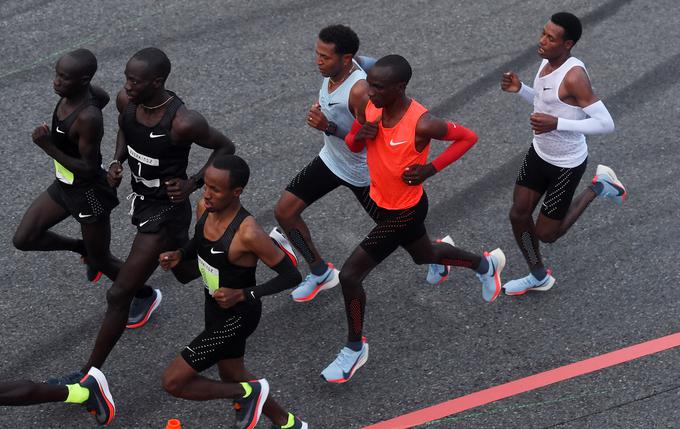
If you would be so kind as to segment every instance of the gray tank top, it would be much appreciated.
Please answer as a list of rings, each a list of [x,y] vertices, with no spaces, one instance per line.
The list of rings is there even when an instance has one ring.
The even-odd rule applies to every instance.
[[[366,159],[366,150],[356,153],[349,150],[343,139],[335,136],[328,136],[324,134],[324,145],[319,154],[320,158],[333,173],[341,179],[355,186],[363,187],[369,185],[370,181]],[[356,68],[344,82],[330,94],[328,93],[329,78],[324,78],[319,94],[319,103],[321,110],[329,121],[336,123],[340,128],[350,129],[354,121],[354,117],[349,109],[349,98],[351,89],[357,81],[366,78],[366,73],[355,61]]]

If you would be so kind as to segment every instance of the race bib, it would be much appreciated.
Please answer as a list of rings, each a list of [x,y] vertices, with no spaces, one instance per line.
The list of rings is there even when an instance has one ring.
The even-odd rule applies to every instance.
[[[199,256],[198,257],[199,270],[200,272],[205,286],[211,295],[219,288],[219,270],[209,264]]]
[[[69,170],[58,162],[57,160],[54,160],[56,178],[60,181],[66,184],[72,185],[74,182],[74,173]]]

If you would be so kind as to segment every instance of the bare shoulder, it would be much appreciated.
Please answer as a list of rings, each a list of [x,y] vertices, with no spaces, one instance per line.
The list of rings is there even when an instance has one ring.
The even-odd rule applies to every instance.
[[[245,244],[249,247],[257,243],[264,238],[267,237],[264,231],[256,221],[253,216],[247,216],[242,222],[238,229],[239,239]]]
[[[182,140],[187,141],[192,141],[197,139],[204,135],[208,130],[208,124],[205,118],[199,112],[188,109],[184,106],[181,106],[178,110],[173,120],[172,125],[173,132]]]

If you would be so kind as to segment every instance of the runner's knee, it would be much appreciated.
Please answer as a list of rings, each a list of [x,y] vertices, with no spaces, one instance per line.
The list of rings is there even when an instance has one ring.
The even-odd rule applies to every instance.
[[[30,232],[19,229],[15,233],[13,239],[13,244],[16,249],[23,251],[31,250],[32,244],[36,238]]]
[[[509,214],[509,218],[512,223],[521,223],[531,219],[531,212],[523,207],[515,205],[513,205],[510,210]]]
[[[185,384],[183,380],[179,377],[169,368],[165,370],[162,376],[162,386],[165,391],[171,395],[176,397],[179,396]]]
[[[135,291],[118,286],[115,281],[114,283],[109,289],[106,294],[107,304],[111,307],[128,307],[132,301]]]

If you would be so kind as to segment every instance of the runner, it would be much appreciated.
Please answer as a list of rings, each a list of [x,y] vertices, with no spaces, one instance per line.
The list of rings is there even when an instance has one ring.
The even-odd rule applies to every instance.
[[[515,238],[529,267],[530,273],[525,277],[509,281],[503,286],[507,295],[520,295],[530,291],[548,291],[556,282],[550,269],[545,268],[539,249],[539,241],[552,244],[566,233],[596,197],[607,198],[621,205],[628,193],[611,168],[599,164],[591,184],[573,199],[577,187],[586,169],[588,153],[585,135],[614,132],[614,123],[603,102],[598,99],[593,92],[588,74],[583,63],[570,54],[581,35],[582,29],[579,19],[571,13],[562,12],[553,15],[544,27],[539,42],[538,53],[543,59],[531,88],[521,82],[515,73],[507,72],[502,76],[501,86],[504,91],[516,93],[535,107],[530,122],[535,137],[520,168],[513,194],[513,204],[509,214]],[[542,196],[543,202],[538,219],[534,224],[533,213]]]
[[[244,367],[244,357],[247,338],[256,330],[261,314],[261,297],[274,294],[297,285],[302,278],[291,260],[270,239],[240,202],[240,198],[249,178],[249,167],[243,159],[234,155],[218,155],[204,173],[205,185],[203,197],[197,205],[197,221],[194,237],[181,249],[161,254],[159,259],[163,270],[173,269],[181,261],[191,261],[199,267],[205,286],[205,330],[195,338],[167,368],[163,377],[163,386],[171,395],[190,400],[233,399],[236,411],[236,428],[251,428],[256,425],[262,410],[278,428],[307,428],[307,424],[284,410],[268,395],[269,387],[265,379],[258,380]],[[256,286],[255,273],[258,260],[262,261],[279,274],[265,283]],[[222,381],[213,380],[198,374],[217,364]]]
[[[324,145],[318,155],[297,174],[280,197],[275,210],[276,219],[292,242],[309,265],[311,272],[292,293],[293,299],[298,302],[310,301],[322,290],[331,288],[339,284],[338,270],[323,258],[312,240],[310,232],[301,215],[306,208],[340,186],[344,186],[352,192],[370,216],[376,209],[369,197],[369,180],[365,150],[355,153],[351,152],[343,141],[357,115],[362,115],[368,99],[368,86],[365,80],[366,73],[355,59],[359,46],[358,36],[351,28],[341,25],[333,25],[320,30],[316,44],[316,62],[323,79],[318,100],[312,106],[307,115],[307,125],[324,133]],[[374,60],[364,56],[361,63],[371,65]]]
[[[61,97],[54,110],[51,128],[45,123],[34,130],[32,136],[34,143],[53,159],[56,178],[50,186],[35,199],[24,215],[14,235],[13,243],[16,248],[23,251],[43,251],[68,250],[79,254],[87,266],[87,279],[95,283],[100,277],[102,272],[111,279],[115,279],[122,262],[110,254],[110,213],[119,203],[115,190],[108,185],[105,172],[101,167],[100,143],[104,132],[101,109],[109,102],[109,95],[104,91],[90,83],[97,70],[97,59],[90,50],[79,49],[68,53],[58,60],[55,67],[54,91]],[[82,239],[72,239],[49,230],[70,216],[80,223]]]
[[[499,248],[481,257],[447,243],[431,243],[424,225],[429,203],[421,183],[461,157],[477,142],[477,135],[465,127],[434,117],[418,102],[406,96],[405,90],[412,73],[409,63],[400,55],[389,55],[378,60],[368,74],[369,94],[370,100],[366,107],[363,126],[357,119],[345,140],[349,148],[355,152],[366,149],[371,181],[370,196],[377,206],[376,225],[345,262],[340,274],[348,325],[348,341],[337,357],[320,375],[329,382],[340,383],[348,381],[368,359],[368,344],[362,336],[366,297],[362,284],[367,275],[399,246],[404,247],[417,264],[435,264],[465,267],[476,271],[481,282],[483,299],[490,302],[496,299],[501,289],[500,275],[505,265],[505,256]],[[445,151],[430,163],[426,163],[431,139],[454,141]]]

